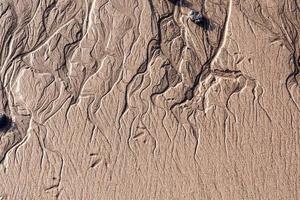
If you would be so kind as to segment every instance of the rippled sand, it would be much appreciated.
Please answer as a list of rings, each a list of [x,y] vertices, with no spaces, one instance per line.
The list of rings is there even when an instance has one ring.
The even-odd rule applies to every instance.
[[[0,0],[0,200],[234,200],[300,200],[300,191],[300,4],[300,0],[243,0],[73,0]]]

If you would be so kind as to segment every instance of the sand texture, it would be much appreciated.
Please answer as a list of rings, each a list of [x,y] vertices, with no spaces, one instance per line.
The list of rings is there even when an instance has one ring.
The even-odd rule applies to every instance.
[[[300,200],[300,0],[0,0],[0,200]]]

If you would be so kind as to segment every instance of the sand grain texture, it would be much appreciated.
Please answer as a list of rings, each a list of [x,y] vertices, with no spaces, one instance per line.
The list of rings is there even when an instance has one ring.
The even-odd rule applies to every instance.
[[[234,0],[51,0],[0,0],[0,112],[9,118],[0,118],[0,200],[214,200],[300,200],[300,70],[300,0],[252,0],[246,1]],[[192,10],[200,13],[206,21],[197,22],[189,16]]]

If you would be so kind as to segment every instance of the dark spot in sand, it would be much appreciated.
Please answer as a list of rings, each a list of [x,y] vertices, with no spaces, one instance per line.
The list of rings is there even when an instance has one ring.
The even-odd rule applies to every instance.
[[[5,131],[9,128],[11,124],[11,120],[8,116],[4,114],[0,114],[0,131]]]

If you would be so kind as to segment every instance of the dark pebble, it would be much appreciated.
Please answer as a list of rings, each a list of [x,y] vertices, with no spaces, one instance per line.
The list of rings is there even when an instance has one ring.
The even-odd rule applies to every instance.
[[[209,19],[203,16],[201,18],[194,20],[194,24],[195,23],[204,29],[208,30],[210,26],[210,22]]]

